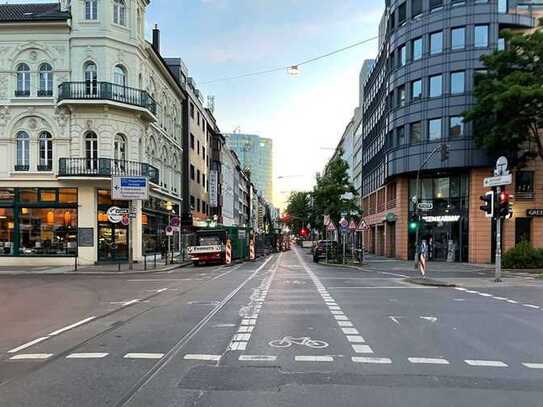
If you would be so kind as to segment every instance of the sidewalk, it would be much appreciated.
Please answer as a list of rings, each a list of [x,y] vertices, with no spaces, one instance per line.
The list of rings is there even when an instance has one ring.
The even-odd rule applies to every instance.
[[[115,263],[86,266],[78,266],[77,271],[75,269],[75,265],[71,266],[34,267],[24,266],[20,266],[0,267],[0,276],[5,275],[65,275],[69,274],[76,275],[102,275],[137,274],[165,272],[188,266],[193,263],[190,261],[180,261],[174,264],[165,264],[163,260],[157,260],[156,267],[153,260],[147,260],[147,268],[144,263],[134,263],[132,271],[128,270],[128,263]]]

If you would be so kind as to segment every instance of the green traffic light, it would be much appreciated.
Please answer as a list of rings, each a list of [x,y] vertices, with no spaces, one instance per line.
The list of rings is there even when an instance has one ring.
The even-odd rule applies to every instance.
[[[414,222],[410,222],[409,227],[412,230],[416,230],[418,227],[418,223],[413,221]]]

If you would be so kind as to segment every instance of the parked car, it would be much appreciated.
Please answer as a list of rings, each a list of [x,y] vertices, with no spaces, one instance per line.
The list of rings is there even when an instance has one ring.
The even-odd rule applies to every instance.
[[[337,242],[328,240],[319,240],[313,250],[313,262],[318,263],[320,259],[327,259],[327,251],[328,253],[328,257],[334,257],[337,251]]]

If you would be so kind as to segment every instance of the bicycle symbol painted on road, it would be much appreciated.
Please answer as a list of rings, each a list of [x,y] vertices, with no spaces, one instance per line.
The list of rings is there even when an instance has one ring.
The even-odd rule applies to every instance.
[[[299,337],[297,338],[289,336],[286,336],[281,339],[269,341],[269,346],[276,348],[287,348],[293,345],[300,345],[305,346],[316,349],[322,349],[327,347],[330,345],[326,342],[321,340],[315,340],[308,337]]]

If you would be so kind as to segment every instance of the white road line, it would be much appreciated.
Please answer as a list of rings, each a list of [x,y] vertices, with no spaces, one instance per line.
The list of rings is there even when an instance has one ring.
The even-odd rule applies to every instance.
[[[256,325],[256,320],[254,319],[245,319],[241,321],[241,325],[254,325],[252,326]]]
[[[342,309],[338,306],[329,306],[329,309],[332,310],[339,310]]]
[[[365,341],[363,337],[358,335],[354,335],[352,336],[348,335],[347,338],[348,341],[352,343],[365,343]]]
[[[386,358],[368,357],[352,357],[352,361],[356,363],[377,364],[391,364],[392,362],[390,358]]]
[[[168,288],[164,288],[156,290],[157,293],[161,293],[168,290]]]
[[[478,360],[465,360],[466,363],[471,366],[490,367],[508,367],[508,365],[501,361]]]
[[[497,297],[493,296],[492,298],[498,300],[503,301],[507,301],[510,299],[502,297]]]
[[[353,324],[349,321],[337,321],[338,325],[341,327],[353,327]]]
[[[68,359],[97,359],[106,357],[109,353],[73,353],[65,357]]]
[[[349,320],[347,316],[343,315],[334,315],[334,318],[338,321],[347,321]]]
[[[486,293],[479,293],[480,296],[487,297],[492,297],[492,294]]]
[[[249,333],[240,333],[242,334],[237,334],[233,337],[232,341],[236,342],[241,341],[249,341],[251,336],[251,334]]]
[[[122,306],[125,307],[132,305],[136,303],[140,302],[140,299],[134,299],[123,303]]]
[[[339,310],[331,310],[330,313],[331,311],[332,315],[344,315],[343,311]]]
[[[229,346],[229,350],[234,351],[242,351],[246,350],[247,346],[247,342],[240,342],[232,341]]]
[[[160,359],[165,355],[162,353],[126,353],[123,358],[128,359]]]
[[[465,290],[466,293],[475,294],[479,294],[479,293],[478,291],[470,290]]]
[[[359,331],[355,328],[341,328],[344,334],[349,335],[358,335],[359,333]]]
[[[333,362],[333,360],[334,360],[332,356],[295,356],[295,361],[302,362]]]
[[[54,354],[47,354],[44,353],[40,354],[22,354],[16,355],[11,357],[10,360],[43,360],[47,359],[53,355]]]
[[[254,326],[241,326],[238,328],[238,332],[241,333],[250,333],[254,330]],[[232,325],[234,325],[233,323]]]
[[[512,300],[507,300],[508,303],[514,304],[518,304],[518,301]]]
[[[363,345],[355,344],[356,345],[352,345],[352,347],[355,353],[363,353],[367,354],[374,353],[371,347],[367,345]]]
[[[456,290],[463,291],[465,291],[468,290],[462,287],[455,287]]]
[[[278,356],[264,355],[240,355],[239,358],[240,361],[276,361],[277,357]]]
[[[409,357],[408,359],[410,363],[417,364],[433,364],[444,365],[448,365],[450,364],[448,360],[441,358],[427,358],[413,357]]]
[[[221,359],[221,355],[201,354],[186,354],[184,357],[185,360],[197,360],[214,361],[218,361]]]
[[[521,363],[526,367],[532,369],[543,369],[543,363]]]
[[[540,306],[533,305],[529,304],[523,304],[524,307],[526,307],[534,309],[540,309]]]
[[[94,316],[87,318],[80,321],[57,330],[47,335],[50,336],[54,336],[82,325],[95,319],[96,317],[97,316]]]
[[[41,337],[29,342],[22,345],[16,348],[9,350],[8,353],[16,353],[33,345],[48,339],[48,337]]]

